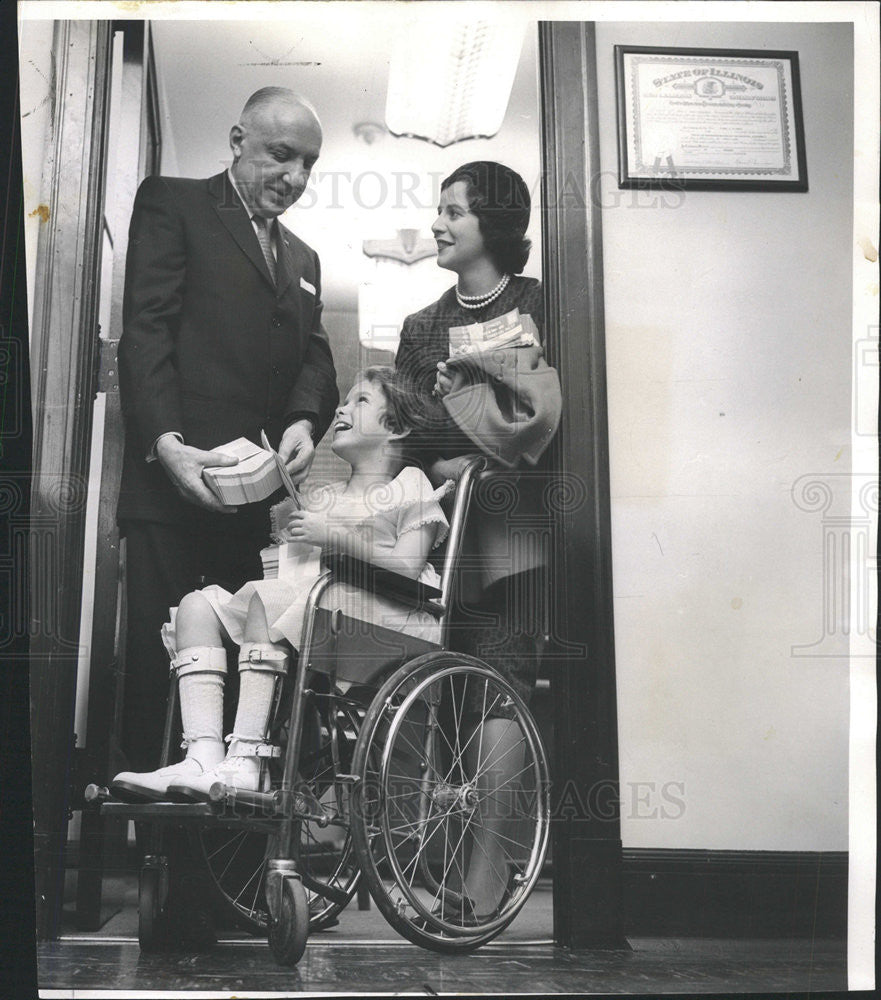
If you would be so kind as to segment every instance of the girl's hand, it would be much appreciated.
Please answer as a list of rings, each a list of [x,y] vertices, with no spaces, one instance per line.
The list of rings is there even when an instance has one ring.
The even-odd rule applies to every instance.
[[[287,524],[287,533],[293,541],[297,541],[321,547],[327,547],[329,539],[327,517],[322,513],[304,510],[295,510],[289,517]]]

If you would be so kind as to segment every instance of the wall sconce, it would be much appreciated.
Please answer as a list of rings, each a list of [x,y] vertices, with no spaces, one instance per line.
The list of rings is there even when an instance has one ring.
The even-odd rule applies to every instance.
[[[432,238],[421,238],[418,229],[398,229],[396,239],[380,240],[364,240],[363,245],[363,253],[369,258],[382,258],[409,265],[429,257],[434,257],[437,253],[436,241]]]
[[[366,145],[370,146],[386,137],[388,133],[387,129],[381,123],[370,121],[362,121],[354,124],[352,128],[354,136]]]
[[[467,139],[493,137],[503,122],[520,55],[524,31],[522,26],[490,23],[486,21],[454,22],[447,17],[442,23],[423,18],[413,23],[400,36],[391,57],[385,122],[391,134],[423,139],[442,147]]]

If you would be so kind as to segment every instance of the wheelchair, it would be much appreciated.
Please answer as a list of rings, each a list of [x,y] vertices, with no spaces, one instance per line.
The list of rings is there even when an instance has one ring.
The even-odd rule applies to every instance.
[[[141,950],[161,950],[168,916],[169,867],[162,836],[169,826],[185,828],[218,902],[242,929],[267,936],[272,955],[280,965],[295,965],[303,955],[310,932],[333,926],[362,883],[389,924],[410,942],[441,953],[468,953],[502,933],[520,911],[540,876],[549,835],[549,781],[547,760],[535,721],[517,692],[497,671],[476,658],[448,650],[449,617],[468,512],[477,478],[486,469],[485,459],[475,458],[462,471],[455,493],[438,589],[344,556],[329,559],[309,593],[301,647],[284,685],[278,684],[271,730],[270,791],[251,792],[215,783],[205,803],[115,801],[108,789],[89,785],[85,799],[107,816],[149,824],[151,842],[139,872],[138,927]],[[429,611],[438,625],[436,642],[348,617],[325,598],[335,581],[356,585],[412,608]],[[473,851],[504,858],[502,871],[494,864],[493,875],[504,888],[500,902],[489,915],[476,916],[465,891],[465,878]],[[172,669],[160,767],[169,763],[178,727],[176,675]],[[507,756],[509,766],[499,770],[500,759]]]

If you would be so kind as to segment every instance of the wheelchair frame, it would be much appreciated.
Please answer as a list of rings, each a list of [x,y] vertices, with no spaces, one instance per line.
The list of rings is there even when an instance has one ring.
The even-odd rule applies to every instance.
[[[267,792],[255,792],[214,784],[205,803],[154,802],[139,804],[114,800],[108,789],[90,785],[84,796],[108,817],[150,822],[152,839],[139,875],[139,940],[143,950],[161,949],[169,886],[168,862],[162,852],[162,831],[168,824],[188,827],[204,843],[205,831],[228,829],[236,839],[256,838],[258,856],[265,835],[262,887],[268,915],[256,911],[261,878],[257,877],[250,917],[244,904],[240,913],[252,929],[267,929],[272,954],[280,964],[295,965],[304,952],[309,930],[330,926],[354,894],[362,874],[381,912],[396,930],[415,943],[442,952],[471,951],[500,933],[516,916],[537,881],[546,852],[549,826],[549,786],[546,756],[529,710],[504,678],[482,661],[448,650],[449,617],[468,513],[477,477],[486,469],[486,459],[474,458],[465,466],[457,485],[439,590],[347,557],[334,557],[313,585],[307,600],[301,649],[296,661],[280,785]],[[374,593],[431,613],[441,628],[438,645],[400,632],[369,624],[366,642],[358,627],[367,624],[319,606],[322,597],[335,581],[363,585],[368,580]],[[530,826],[522,842],[502,834],[508,877],[500,903],[490,915],[476,916],[464,890],[464,870],[469,851],[487,852],[489,821],[480,826],[480,813],[500,804],[510,812],[496,824]],[[319,880],[302,865],[301,838],[314,828],[341,827],[346,833],[333,879],[343,873],[337,885]],[[489,720],[509,719],[496,743],[503,746],[509,729],[517,739],[504,753],[523,765],[506,791],[486,777],[496,762],[481,756]],[[319,714],[320,759],[329,753],[333,774],[322,778],[303,774],[306,704],[328,699],[324,715]],[[369,689],[379,688],[368,707],[339,690],[338,665],[353,660],[373,662],[373,669],[359,675]],[[177,713],[177,672],[172,668],[160,766],[170,763]],[[473,697],[482,687],[482,717],[465,737],[466,691]],[[307,681],[316,672],[328,675],[329,693],[312,690]],[[306,890],[327,903],[311,913]],[[324,806],[320,800],[332,790],[333,806]],[[391,793],[392,782],[413,791]],[[281,698],[280,682],[275,694],[275,710]]]

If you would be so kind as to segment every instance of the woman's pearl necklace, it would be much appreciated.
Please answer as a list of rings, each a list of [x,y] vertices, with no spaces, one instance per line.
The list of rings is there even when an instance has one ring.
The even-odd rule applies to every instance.
[[[498,283],[490,292],[480,295],[464,295],[460,292],[457,283],[456,292],[457,301],[462,308],[470,310],[476,310],[488,305],[500,296],[507,286],[512,276],[508,274],[504,274]]]

